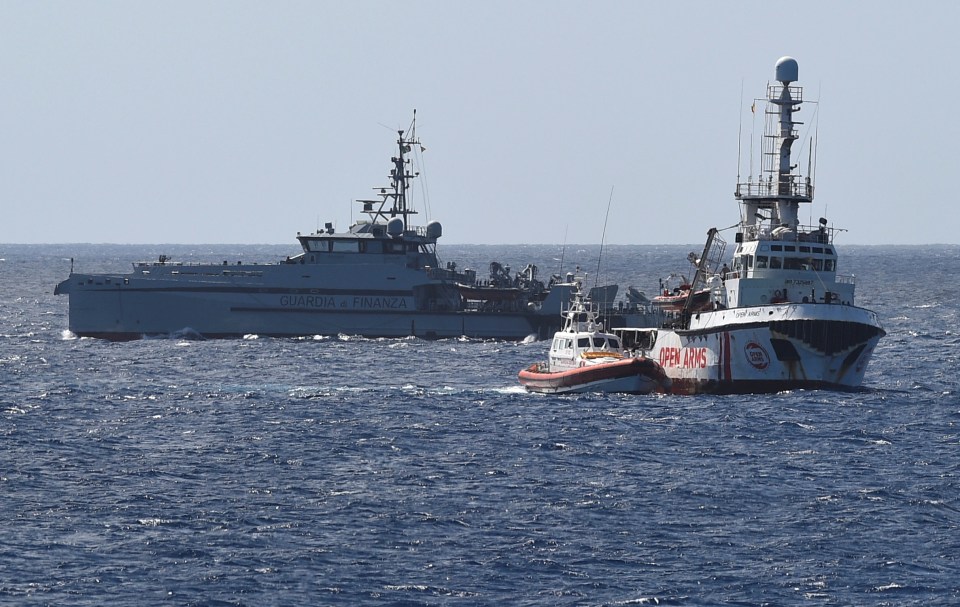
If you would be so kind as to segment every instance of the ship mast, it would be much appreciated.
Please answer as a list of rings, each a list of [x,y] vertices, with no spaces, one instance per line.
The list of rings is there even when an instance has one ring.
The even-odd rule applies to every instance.
[[[749,234],[754,231],[757,219],[770,222],[771,229],[782,229],[796,234],[799,229],[799,204],[812,202],[814,190],[810,177],[800,175],[796,164],[791,164],[792,143],[799,138],[796,126],[804,124],[794,120],[794,113],[799,111],[803,102],[802,87],[791,85],[798,80],[798,65],[795,59],[783,56],[776,64],[776,78],[779,84],[768,84],[765,113],[765,126],[762,147],[761,175],[755,182],[751,175],[746,183],[738,183],[735,195],[743,204],[742,228]]]
[[[420,145],[420,141],[416,137],[415,131],[416,110],[413,121],[408,131],[399,130],[397,139],[398,153],[391,158],[392,168],[389,175],[391,185],[384,187],[374,188],[382,198],[378,200],[361,199],[356,202],[363,204],[363,211],[369,215],[375,224],[378,217],[386,221],[399,216],[402,220],[402,231],[406,232],[412,228],[408,216],[419,214],[409,206],[407,192],[410,186],[410,181],[419,176],[419,172],[411,173],[409,169],[410,161],[405,155],[411,151],[413,145]]]
[[[410,229],[407,217],[418,213],[408,207],[407,194],[412,179],[419,175],[419,173],[410,173],[408,169],[410,161],[404,156],[411,150],[413,145],[420,145],[415,136],[415,126],[411,126],[409,131],[411,134],[410,138],[404,139],[404,130],[398,130],[398,156],[391,158],[394,166],[390,173],[392,184],[394,203],[390,217],[401,216],[404,223],[404,231]]]

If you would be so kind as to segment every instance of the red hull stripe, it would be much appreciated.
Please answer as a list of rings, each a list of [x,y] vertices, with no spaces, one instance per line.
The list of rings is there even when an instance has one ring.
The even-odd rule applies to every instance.
[[[723,332],[723,349],[722,353],[723,359],[723,371],[724,375],[723,379],[729,382],[732,378],[730,347],[730,337],[729,332]]]

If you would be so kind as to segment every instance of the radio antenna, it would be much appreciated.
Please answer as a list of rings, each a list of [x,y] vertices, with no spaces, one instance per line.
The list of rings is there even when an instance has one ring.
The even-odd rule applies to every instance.
[[[600,271],[600,267],[602,256],[606,231],[610,208],[611,206],[614,187],[611,185],[611,190],[606,211],[601,240],[596,273],[595,286],[598,286]]]

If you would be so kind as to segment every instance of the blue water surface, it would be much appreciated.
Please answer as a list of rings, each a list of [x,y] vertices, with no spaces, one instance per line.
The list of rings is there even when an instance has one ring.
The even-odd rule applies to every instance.
[[[518,388],[516,372],[544,355],[548,344],[447,340],[329,338],[190,341],[172,338],[118,343],[73,338],[67,331],[67,300],[51,294],[74,260],[78,271],[121,270],[162,253],[183,260],[278,260],[293,252],[289,246],[0,245],[0,603],[34,605],[855,605],[954,605],[960,603],[960,402],[957,385],[959,246],[841,247],[841,272],[857,275],[859,304],[877,311],[886,329],[860,392],[846,393],[803,391],[757,396],[530,395]],[[440,254],[483,275],[492,259],[520,268],[532,261],[546,274],[582,267],[596,280],[598,246],[445,246]],[[659,277],[683,268],[689,247],[606,246],[598,283],[615,282],[653,292]]]

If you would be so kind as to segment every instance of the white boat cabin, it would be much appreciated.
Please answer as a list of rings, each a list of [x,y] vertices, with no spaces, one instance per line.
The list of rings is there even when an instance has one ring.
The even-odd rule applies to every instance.
[[[592,304],[583,298],[578,288],[570,307],[564,314],[564,327],[555,333],[549,354],[549,368],[551,372],[562,371],[623,358],[624,354],[621,340],[616,335],[605,332],[602,324],[597,321],[597,313]]]

